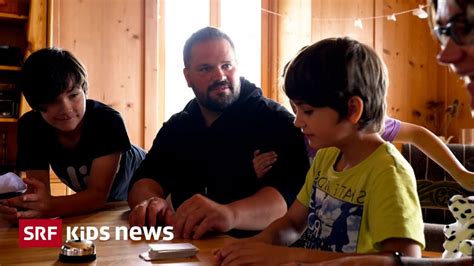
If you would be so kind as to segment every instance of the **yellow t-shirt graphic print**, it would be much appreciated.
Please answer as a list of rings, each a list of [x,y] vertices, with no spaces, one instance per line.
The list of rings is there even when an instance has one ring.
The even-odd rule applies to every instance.
[[[298,244],[307,248],[338,252],[350,252],[365,253],[378,251],[383,240],[390,238],[406,238],[415,240],[424,248],[423,222],[416,187],[415,179],[412,168],[394,146],[389,143],[385,143],[379,147],[366,159],[352,168],[339,172],[334,171],[334,166],[340,152],[337,148],[329,148],[318,151],[316,158],[307,175],[305,184],[298,195],[298,201],[308,208],[308,221],[307,228]]]

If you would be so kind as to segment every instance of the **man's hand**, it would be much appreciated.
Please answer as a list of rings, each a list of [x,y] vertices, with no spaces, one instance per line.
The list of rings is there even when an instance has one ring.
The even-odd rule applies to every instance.
[[[164,199],[157,197],[153,197],[143,201],[135,206],[131,211],[129,215],[129,221],[130,225],[142,226],[149,225],[147,226],[166,225],[174,225],[174,216],[173,212],[168,204]]]
[[[205,233],[209,231],[222,232],[228,231],[234,227],[236,218],[233,210],[227,205],[219,204],[199,194],[197,194],[183,202],[176,212],[176,221],[174,229],[176,237],[198,239]]]
[[[256,150],[255,152],[254,150],[254,158],[252,162],[253,162],[254,169],[257,176],[259,178],[263,177],[268,171],[270,171],[273,165],[277,160],[277,155],[276,153],[272,151],[263,153],[260,153],[260,150]]]

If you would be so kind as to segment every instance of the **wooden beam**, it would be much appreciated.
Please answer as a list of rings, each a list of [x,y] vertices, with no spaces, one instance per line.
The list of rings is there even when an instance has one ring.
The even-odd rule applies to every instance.
[[[278,18],[273,13],[278,13],[278,1],[268,0],[262,0],[261,31],[261,79],[263,94],[267,97],[277,100],[278,94],[278,88],[277,83],[278,77],[277,73],[278,65],[278,49],[279,45],[278,40]]]
[[[220,27],[221,23],[221,1],[219,0],[210,0],[209,5],[210,3],[210,18],[209,23],[210,21],[210,26],[216,27]]]
[[[32,0],[30,4],[30,13],[29,17],[27,34],[28,44],[28,49],[27,54],[31,53],[37,50],[46,46],[46,41],[47,13],[47,0]]]
[[[144,92],[143,96],[144,108],[144,126],[143,147],[147,150],[151,147],[154,139],[158,131],[160,126],[164,121],[164,95],[165,91],[164,80],[164,34],[164,0],[146,0],[145,5],[145,26],[144,81]]]

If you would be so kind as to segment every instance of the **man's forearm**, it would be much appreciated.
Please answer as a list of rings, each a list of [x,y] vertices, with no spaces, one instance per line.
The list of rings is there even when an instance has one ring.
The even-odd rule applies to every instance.
[[[281,194],[274,188],[270,187],[265,187],[253,195],[244,199],[233,202],[228,205],[233,211],[235,216],[235,228],[243,230],[262,230],[275,220],[283,216],[287,210],[287,206],[285,201]]]
[[[138,180],[134,183],[131,189],[128,194],[128,203],[131,209],[132,209],[138,204],[143,201],[152,197],[157,197],[164,198],[165,194],[163,188],[157,182],[152,179],[146,178]]]

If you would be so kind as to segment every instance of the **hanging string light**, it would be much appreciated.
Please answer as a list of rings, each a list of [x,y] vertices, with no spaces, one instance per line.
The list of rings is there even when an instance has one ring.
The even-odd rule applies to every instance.
[[[363,29],[363,20],[372,20],[376,19],[385,18],[389,21],[397,21],[397,16],[410,13],[417,17],[421,19],[425,19],[428,17],[428,13],[424,10],[429,6],[427,5],[420,5],[416,8],[399,12],[393,13],[389,15],[385,15],[369,17],[356,18],[355,20],[352,18],[314,18],[314,20],[321,21],[341,21],[354,20],[353,24],[355,28]],[[283,17],[285,16],[262,8],[262,11],[271,14]]]
[[[418,9],[413,10],[412,14],[420,18],[421,19],[426,19],[428,17],[428,13],[423,9],[425,7],[421,5],[420,4]]]
[[[358,28],[363,29],[363,24],[361,19],[359,18],[354,21],[354,26]]]

